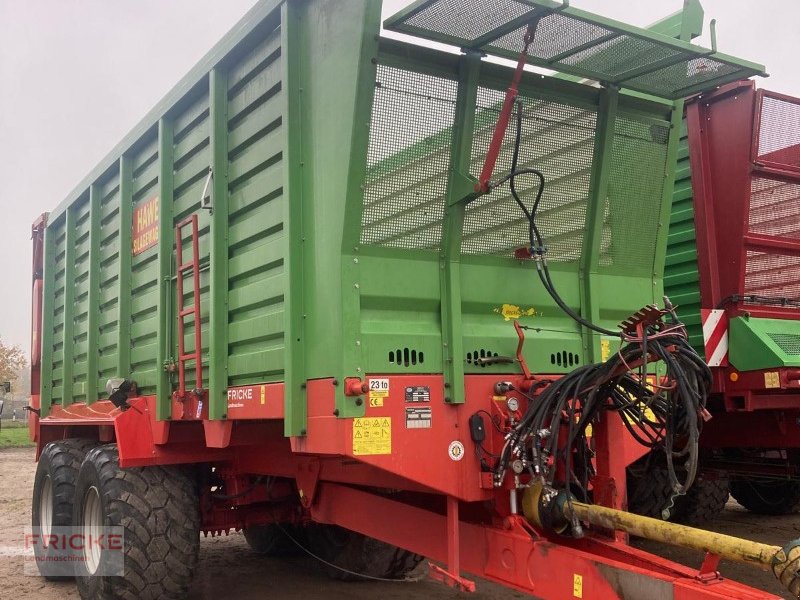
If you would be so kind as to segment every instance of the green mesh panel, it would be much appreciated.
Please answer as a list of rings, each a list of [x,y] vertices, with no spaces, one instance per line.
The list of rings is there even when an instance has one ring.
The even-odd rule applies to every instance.
[[[617,272],[623,270],[632,275],[644,275],[653,271],[653,263],[665,182],[667,148],[669,132],[668,127],[652,124],[621,113],[617,118],[611,158],[612,162],[606,204],[605,226],[602,232],[602,245],[608,249],[601,261],[601,267],[613,268]]]
[[[546,184],[537,216],[537,224],[548,246],[548,259],[555,261],[575,261],[580,255],[584,230],[592,161],[596,119],[596,111],[530,97],[519,96],[524,108],[518,168],[536,168],[544,173]],[[515,249],[528,245],[528,221],[510,194],[508,185],[503,185],[492,193],[470,203],[466,209],[462,246],[462,254],[513,256]],[[505,93],[498,90],[479,88],[476,115],[477,128],[472,151],[472,171],[476,176],[482,168]],[[513,120],[504,139],[494,178],[499,180],[510,172],[517,123]],[[525,174],[517,179],[517,190],[528,208],[533,204],[538,187],[538,178]]]
[[[367,174],[365,178],[361,238],[361,243],[401,248],[438,249],[441,238],[441,223],[444,211],[457,87],[457,83],[447,79],[380,65],[378,71],[370,131]]]
[[[800,355],[800,335],[780,333],[774,333],[768,332],[767,335],[784,353],[794,355]]]

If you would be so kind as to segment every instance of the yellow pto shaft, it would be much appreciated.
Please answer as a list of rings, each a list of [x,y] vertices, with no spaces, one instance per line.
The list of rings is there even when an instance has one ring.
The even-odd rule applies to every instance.
[[[783,548],[699,529],[605,507],[585,503],[574,500],[568,503],[565,492],[558,493],[547,501],[539,485],[527,489],[523,499],[523,507],[526,517],[536,525],[560,532],[565,531],[573,516],[579,520],[603,529],[624,531],[631,535],[675,546],[713,553],[727,560],[748,564],[772,571],[782,584],[796,597],[800,598],[800,540],[793,541]]]

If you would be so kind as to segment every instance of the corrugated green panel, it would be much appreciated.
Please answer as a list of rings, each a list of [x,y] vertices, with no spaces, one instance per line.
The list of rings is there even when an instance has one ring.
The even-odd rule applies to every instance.
[[[678,308],[678,314],[686,325],[692,345],[702,354],[704,350],[700,314],[701,308],[692,186],[686,126],[684,123],[678,154],[678,159],[669,232],[664,285],[666,293]]]
[[[211,159],[209,140],[210,131],[208,90],[195,96],[182,111],[175,116],[173,147],[174,158],[173,177],[173,226],[191,214],[198,213],[200,262],[202,266],[200,275],[201,293],[199,301],[201,306],[201,321],[200,325],[204,362],[203,377],[205,386],[208,382],[207,355],[208,344],[209,286],[208,275],[210,214],[200,208],[200,202]],[[190,316],[185,319],[184,340],[186,353],[193,351],[195,346],[194,338],[195,324]],[[187,308],[195,303],[191,275],[184,276],[184,303]],[[191,256],[190,226],[183,229],[183,261],[187,263]],[[177,319],[173,317],[171,321],[171,344],[173,353],[177,358]],[[187,390],[196,387],[194,363],[187,363]],[[174,281],[172,291],[169,295],[175,307],[177,289]],[[151,324],[154,333],[159,323],[154,319]],[[155,336],[152,341],[154,354],[157,349]],[[171,314],[175,315],[178,309],[172,309]],[[157,296],[157,287],[152,290]]]
[[[282,67],[280,32],[277,28],[229,68],[228,79],[228,134],[229,248],[228,347],[229,351],[228,380],[231,385],[260,381],[282,380],[284,375],[284,296],[286,281],[284,274],[284,227],[283,162]]]
[[[131,371],[130,375],[144,394],[154,393],[158,368],[156,338],[157,327],[156,314],[158,294],[157,283],[157,247],[152,247],[132,257],[131,265]],[[148,137],[147,141],[136,154],[132,155],[133,175],[133,209],[158,195],[158,175],[159,171],[157,139],[154,135]],[[130,248],[122,251],[132,252]]]
[[[88,335],[88,289],[90,233],[89,220],[89,203],[87,197],[73,208],[75,216],[75,239],[72,300],[72,332],[71,340],[67,340],[71,345],[72,402],[85,402],[87,397],[86,383],[87,379]]]
[[[220,144],[213,162],[219,174],[212,187],[219,207],[231,204],[222,221],[230,221],[231,233],[229,254],[221,253],[223,265],[231,264],[229,285],[236,301],[223,314],[223,323],[230,320],[232,376],[245,383],[282,378],[284,258],[283,217],[283,113],[280,19],[280,3],[262,2],[242,22],[165,101],[158,106],[52,214],[47,236],[51,241],[47,267],[49,296],[47,392],[55,402],[95,400],[109,377],[128,376],[136,380],[142,393],[155,393],[162,362],[177,358],[176,283],[174,275],[163,290],[158,274],[175,264],[173,245],[175,224],[193,214],[199,217],[200,298],[194,298],[191,276],[185,281],[185,305],[201,304],[200,323],[186,319],[186,351],[193,351],[195,327],[201,328],[203,363],[209,360],[211,214],[200,207],[201,196],[212,161],[209,72],[225,74],[216,133]],[[159,257],[158,245],[133,256],[130,219],[131,210],[157,196],[169,198],[170,209],[159,230],[167,257]],[[169,164],[161,164],[157,122],[161,117],[169,123]],[[191,245],[188,234],[184,239],[184,261],[190,257]],[[187,387],[195,387],[193,364],[189,364]],[[97,211],[89,215],[90,186]],[[204,385],[208,387],[208,365],[204,364]],[[65,236],[65,220],[72,224],[69,237]],[[227,233],[216,238],[227,246]],[[162,175],[169,189],[161,191]],[[157,333],[167,323],[167,332]]]
[[[54,284],[52,366],[52,403],[61,403],[63,398],[64,334],[65,304],[65,270],[64,272],[66,239],[65,232],[65,221],[63,218],[50,227],[55,240],[55,247],[54,276],[53,280]]]
[[[98,397],[104,397],[105,384],[108,379],[116,376],[118,353],[118,300],[119,254],[119,174],[116,173],[101,185],[101,220],[100,231],[95,233],[100,236],[100,274],[99,281],[100,285],[98,325],[99,329],[98,344]]]

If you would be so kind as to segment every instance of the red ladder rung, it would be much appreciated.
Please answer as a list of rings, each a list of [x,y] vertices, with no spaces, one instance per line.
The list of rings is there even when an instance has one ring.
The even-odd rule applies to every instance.
[[[177,289],[178,327],[178,367],[179,383],[178,394],[180,398],[185,398],[187,394],[186,385],[186,363],[191,360],[195,361],[195,390],[203,389],[202,372],[202,353],[201,328],[199,327],[200,311],[199,257],[198,226],[198,218],[196,214],[184,219],[177,224],[175,229],[176,243]],[[194,351],[189,353],[185,352],[185,318],[194,315]],[[191,224],[191,258],[188,262],[184,262],[182,229]],[[192,280],[192,291],[194,303],[188,307],[184,305],[184,279],[190,272]]]

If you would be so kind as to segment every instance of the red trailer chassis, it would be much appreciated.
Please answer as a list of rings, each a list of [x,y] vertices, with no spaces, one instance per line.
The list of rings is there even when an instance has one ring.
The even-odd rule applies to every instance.
[[[469,376],[467,383],[467,402],[459,407],[446,406],[434,391],[444,389],[441,375],[424,378],[431,391],[432,424],[424,446],[395,423],[405,419],[403,399],[398,402],[391,392],[382,408],[367,408],[366,421],[392,421],[392,455],[358,455],[353,450],[353,423],[334,417],[334,379],[309,381],[308,437],[284,438],[282,418],[282,385],[257,386],[258,394],[248,394],[253,388],[238,388],[251,404],[252,418],[241,418],[224,425],[192,418],[160,423],[155,418],[155,397],[130,398],[131,408],[122,413],[107,400],[55,410],[38,424],[37,448],[60,438],[96,436],[103,441],[117,441],[121,467],[197,463],[214,464],[232,500],[218,500],[206,491],[201,502],[202,530],[210,535],[272,522],[336,524],[425,556],[446,565],[446,569],[434,565],[431,574],[456,587],[470,591],[475,585],[460,575],[464,571],[543,598],[677,598],[681,599],[764,598],[774,597],[719,578],[713,559],[697,569],[682,566],[630,547],[623,533],[593,529],[582,539],[554,537],[536,530],[521,516],[510,512],[509,489],[494,490],[489,473],[482,473],[477,456],[469,450],[456,459],[448,450],[454,441],[470,447],[468,417],[477,410],[494,410],[493,386],[498,376]],[[625,508],[624,469],[637,455],[626,456],[625,445],[612,442],[626,435],[618,416],[609,414],[595,429],[598,453],[595,503]],[[288,493],[296,488],[301,503],[272,503],[261,488],[253,489],[253,478],[262,475],[278,477]],[[419,386],[419,376],[389,376],[390,388],[400,395],[411,380]],[[456,441],[445,433],[453,421],[466,436]],[[520,375],[505,379],[522,385]],[[261,388],[266,388],[265,403],[261,405]],[[499,443],[495,432],[492,448]]]
[[[470,444],[468,417],[477,410],[498,411],[506,403],[492,391],[498,376],[468,376],[466,404],[456,407],[445,405],[437,390],[444,390],[442,376],[388,376],[390,393],[381,407],[369,407],[363,420],[345,421],[334,416],[334,388],[341,383],[327,378],[308,382],[308,436],[300,438],[283,437],[283,384],[269,384],[230,389],[229,404],[233,420],[212,422],[175,398],[172,421],[155,420],[155,396],[129,398],[130,408],[123,412],[108,401],[57,407],[42,421],[31,415],[38,453],[47,442],[70,437],[97,437],[100,441],[117,442],[121,467],[197,463],[212,464],[224,482],[227,500],[218,500],[206,489],[201,500],[202,531],[213,535],[258,524],[315,522],[338,525],[420,554],[447,566],[431,565],[431,575],[462,590],[474,590],[474,584],[461,576],[462,570],[542,598],[768,598],[772,596],[720,579],[713,556],[696,571],[632,548],[621,532],[593,530],[584,539],[554,538],[533,528],[522,516],[510,513],[509,490],[494,490],[489,473],[482,473],[478,456],[463,449]],[[598,450],[597,475],[593,482],[596,503],[618,508],[625,508],[625,467],[639,455],[629,444],[619,443],[626,435],[618,416],[610,413],[594,430]],[[411,437],[401,424],[407,417],[401,395],[409,384],[430,389],[431,425],[421,446],[418,430]],[[392,454],[367,454],[353,442],[359,421],[382,425],[389,421]],[[296,490],[301,502],[272,503],[261,488],[253,489],[252,480],[259,475],[279,477],[285,492]],[[448,433],[454,423],[465,435],[454,441]],[[491,449],[503,440],[490,428]],[[523,387],[524,375],[503,378]],[[452,452],[453,444],[460,444],[462,454]],[[361,388],[346,382],[357,393]]]

